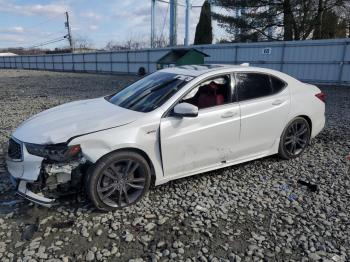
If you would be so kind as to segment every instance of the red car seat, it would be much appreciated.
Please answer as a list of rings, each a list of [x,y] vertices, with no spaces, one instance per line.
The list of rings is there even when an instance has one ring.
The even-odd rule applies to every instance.
[[[222,94],[218,94],[217,91],[219,87],[218,85],[213,82],[210,83],[210,84],[204,87],[202,87],[198,98],[198,107],[201,108],[205,108],[213,106],[220,105],[224,103],[224,97]]]

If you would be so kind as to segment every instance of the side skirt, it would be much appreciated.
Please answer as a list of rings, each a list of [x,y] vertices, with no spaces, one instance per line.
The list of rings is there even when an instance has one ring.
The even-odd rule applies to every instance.
[[[279,140],[278,138],[271,149],[272,150],[262,152],[257,154],[251,155],[233,160],[225,163],[221,163],[211,166],[184,173],[170,177],[165,177],[162,179],[156,181],[155,185],[161,185],[166,183],[170,181],[186,177],[198,174],[215,170],[231,166],[250,161],[262,158],[267,156],[276,154],[278,151]],[[277,144],[277,149],[276,147]]]

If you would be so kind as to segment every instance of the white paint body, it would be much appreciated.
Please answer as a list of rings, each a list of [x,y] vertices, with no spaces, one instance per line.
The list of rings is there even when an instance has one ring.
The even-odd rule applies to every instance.
[[[303,83],[283,73],[268,69],[243,66],[221,66],[210,69],[200,70],[185,68],[170,68],[163,71],[196,77],[182,88],[159,108],[147,113],[141,113],[122,108],[110,103],[106,99],[102,98],[74,102],[59,106],[43,112],[24,122],[13,134],[13,138],[19,141],[38,144],[55,144],[69,141],[69,145],[81,145],[82,151],[85,158],[94,163],[107,154],[117,150],[128,149],[136,149],[142,151],[149,159],[152,165],[156,185],[162,184],[171,180],[220,168],[271,155],[277,153],[280,137],[288,122],[298,116],[307,116],[312,122],[312,137],[316,136],[323,128],[325,123],[325,104],[314,96],[321,91],[317,87]],[[287,87],[275,95],[217,106],[199,110],[197,117],[182,117],[166,116],[166,112],[174,107],[177,101],[205,79],[212,76],[235,72],[258,72],[274,75],[287,83]],[[23,144],[23,161],[17,161],[7,160],[8,169],[12,176],[18,179],[26,181],[35,181],[38,177],[43,158],[30,155]]]

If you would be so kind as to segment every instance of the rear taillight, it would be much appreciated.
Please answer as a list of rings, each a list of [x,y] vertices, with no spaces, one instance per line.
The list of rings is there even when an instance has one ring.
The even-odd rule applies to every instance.
[[[315,94],[316,97],[322,101],[325,102],[326,98],[325,94],[322,92]]]

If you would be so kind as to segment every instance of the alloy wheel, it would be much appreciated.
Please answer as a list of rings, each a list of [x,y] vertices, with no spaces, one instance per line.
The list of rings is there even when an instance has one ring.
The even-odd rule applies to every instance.
[[[309,129],[307,125],[304,121],[294,121],[288,128],[285,138],[283,143],[286,151],[292,156],[296,156],[300,154],[306,147],[309,141]]]
[[[120,208],[130,205],[137,201],[143,193],[146,184],[146,180],[145,171],[141,164],[134,160],[128,159],[115,161],[104,168],[98,180],[97,187],[97,193],[101,201],[105,204],[111,207],[115,207]]]

